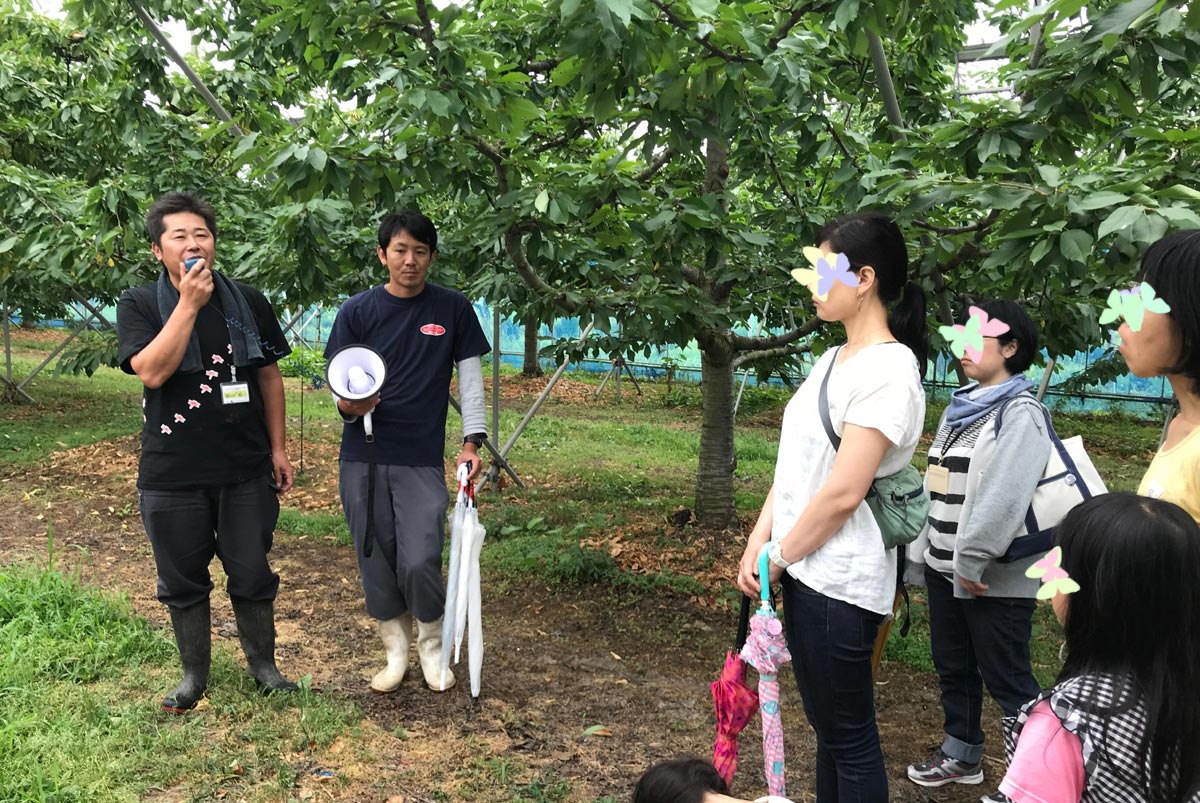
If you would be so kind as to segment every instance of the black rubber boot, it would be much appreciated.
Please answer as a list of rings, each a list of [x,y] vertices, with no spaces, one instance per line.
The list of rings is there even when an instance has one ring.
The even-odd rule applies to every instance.
[[[183,670],[183,681],[162,700],[162,709],[167,713],[181,714],[195,707],[206,690],[209,673],[211,652],[211,636],[210,603],[207,598],[201,602],[185,608],[169,607],[172,624]]]
[[[267,693],[297,690],[298,686],[281,675],[275,664],[275,628],[272,601],[234,602],[233,606],[238,628],[239,639],[248,661],[250,672],[261,690]]]

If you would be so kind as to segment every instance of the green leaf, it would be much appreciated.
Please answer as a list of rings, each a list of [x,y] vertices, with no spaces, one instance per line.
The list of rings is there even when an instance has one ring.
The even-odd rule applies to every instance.
[[[1159,215],[1172,222],[1180,225],[1186,228],[1200,228],[1200,216],[1191,210],[1183,207],[1164,207],[1157,210]]]
[[[1051,187],[1057,187],[1062,184],[1061,169],[1052,165],[1039,165],[1037,169],[1044,182]]]
[[[17,236],[11,236],[0,242],[0,253],[5,253],[9,251],[14,247],[18,240]]]
[[[1101,191],[1087,196],[1077,202],[1077,206],[1082,210],[1088,211],[1103,208],[1110,207],[1129,200],[1128,196],[1114,192]]]
[[[1059,248],[1064,257],[1073,262],[1085,263],[1091,251],[1093,243],[1093,238],[1088,232],[1080,230],[1069,230],[1062,233],[1059,242]]]
[[[315,171],[319,172],[324,170],[327,160],[327,152],[318,146],[313,146],[310,150],[308,156],[308,161]]]
[[[1131,205],[1118,208],[1106,218],[1099,228],[1096,238],[1101,239],[1115,232],[1122,233],[1131,228],[1145,216],[1145,209],[1139,205]]]
[[[438,117],[444,117],[448,116],[450,107],[450,102],[446,95],[440,92],[434,91],[428,91],[426,99],[430,110]]]
[[[1192,187],[1180,184],[1175,184],[1157,193],[1159,198],[1183,200],[1200,201],[1200,191]]]
[[[550,80],[553,86],[564,86],[571,83],[579,73],[583,63],[581,59],[575,55],[558,64],[550,73]]]
[[[1139,18],[1151,11],[1159,0],[1128,0],[1113,6],[1103,15],[1093,23],[1091,30],[1083,44],[1092,44],[1100,40],[1107,35],[1124,35]]]
[[[535,209],[540,213],[545,214],[549,205],[550,197],[548,191],[544,189],[539,192],[539,193],[535,199],[534,204]]]
[[[620,20],[623,26],[628,26],[631,20],[633,7],[633,0],[598,0],[598,3],[602,3],[610,12]]]

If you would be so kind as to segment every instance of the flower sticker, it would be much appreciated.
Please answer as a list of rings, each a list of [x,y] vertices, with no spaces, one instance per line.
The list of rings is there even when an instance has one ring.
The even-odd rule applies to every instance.
[[[1080,587],[1077,582],[1070,578],[1067,572],[1061,568],[1062,554],[1062,548],[1057,546],[1027,569],[1026,576],[1032,578],[1040,578],[1042,584],[1037,594],[1037,600],[1048,600],[1060,593],[1069,594],[1079,591]]]
[[[805,257],[813,267],[794,269],[791,274],[795,280],[805,286],[821,301],[825,301],[835,282],[840,282],[849,287],[857,287],[859,283],[858,277],[850,270],[849,260],[844,254],[836,253],[824,254],[819,248],[805,247],[803,251]]]
[[[211,380],[217,378],[219,374],[216,370],[209,369],[205,373],[207,378]]]
[[[212,388],[206,384],[201,384],[200,387],[201,394],[210,393],[212,392]]]
[[[211,357],[211,362],[214,364],[222,364],[226,361],[221,356],[217,354],[213,354]]]
[[[938,331],[948,342],[955,357],[961,360],[964,354],[974,362],[978,362],[982,358],[983,337],[995,337],[1009,331],[1009,325],[997,319],[990,319],[986,311],[974,306],[969,307],[970,317],[965,325],[941,326]]]
[[[160,426],[161,434],[169,435],[173,433],[171,429],[168,425],[164,424]]]
[[[186,418],[182,415],[177,412],[174,416],[174,421],[177,423],[186,423]]]
[[[1153,288],[1147,282],[1142,282],[1131,289],[1125,290],[1114,289],[1109,295],[1106,308],[1099,318],[1101,326],[1124,318],[1132,331],[1137,332],[1141,329],[1146,311],[1163,314],[1170,313],[1170,307],[1165,300],[1157,297]]]
[[[188,399],[187,404],[189,409],[195,409],[201,406],[199,401],[192,399]]]

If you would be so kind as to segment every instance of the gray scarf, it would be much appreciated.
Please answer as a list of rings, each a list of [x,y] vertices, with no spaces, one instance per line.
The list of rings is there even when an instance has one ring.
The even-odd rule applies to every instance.
[[[252,311],[240,289],[229,279],[213,269],[214,289],[224,313],[229,332],[233,363],[236,367],[244,367],[254,362],[263,360],[263,354],[259,344],[260,338]],[[160,318],[164,326],[178,304],[180,295],[164,269],[160,275],[156,289]],[[185,354],[177,370],[184,374],[202,371],[201,356],[198,335],[193,327]]]

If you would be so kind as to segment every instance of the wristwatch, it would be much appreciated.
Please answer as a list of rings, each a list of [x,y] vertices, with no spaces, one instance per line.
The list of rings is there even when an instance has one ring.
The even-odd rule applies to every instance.
[[[471,443],[477,447],[482,446],[485,435],[481,434],[468,434],[463,439],[463,444]]]
[[[772,541],[767,548],[767,555],[770,562],[781,568],[786,569],[791,565],[789,561],[784,560],[781,553],[781,541]]]

